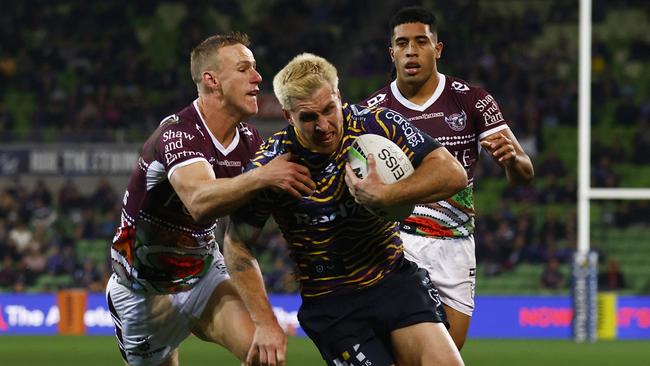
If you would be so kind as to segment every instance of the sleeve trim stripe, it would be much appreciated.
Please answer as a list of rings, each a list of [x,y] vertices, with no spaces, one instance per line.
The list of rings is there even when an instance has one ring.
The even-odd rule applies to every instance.
[[[196,157],[198,158],[193,158],[182,162],[177,164],[170,168],[170,169],[167,175],[168,180],[170,180],[172,175],[175,171],[176,169],[201,161],[203,161],[209,164],[209,163],[205,158],[201,157]]]
[[[498,126],[489,130],[485,131],[479,135],[479,140],[480,140],[492,134],[508,128],[510,127],[506,124],[504,124],[499,126]]]

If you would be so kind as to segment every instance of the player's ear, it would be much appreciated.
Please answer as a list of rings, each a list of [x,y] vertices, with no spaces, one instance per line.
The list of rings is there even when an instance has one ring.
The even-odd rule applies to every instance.
[[[390,47],[388,47],[390,58],[392,63],[393,62],[394,64],[395,60],[394,55],[394,51],[391,45]]]
[[[435,57],[436,59],[440,59],[441,57],[444,46],[445,45],[441,42],[437,42],[435,45]]]
[[[204,71],[202,75],[203,81],[203,82],[208,89],[216,89],[220,88],[220,83],[218,79],[216,78],[216,74],[212,72],[208,71]]]
[[[283,114],[285,118],[288,122],[289,124],[294,125],[292,118],[290,114],[287,110],[283,109],[282,108]]]

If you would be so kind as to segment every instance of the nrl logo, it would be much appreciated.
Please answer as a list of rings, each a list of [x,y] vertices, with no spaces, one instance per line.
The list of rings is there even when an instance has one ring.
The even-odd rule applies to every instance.
[[[447,117],[445,117],[445,121],[453,131],[461,131],[465,128],[467,119],[467,116],[464,110],[461,110],[461,113],[459,113],[453,114]]]

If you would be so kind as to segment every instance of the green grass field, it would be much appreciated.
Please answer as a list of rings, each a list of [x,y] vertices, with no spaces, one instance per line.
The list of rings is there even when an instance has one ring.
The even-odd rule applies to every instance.
[[[601,341],[594,344],[576,344],[569,341],[523,340],[469,340],[462,354],[467,365],[488,366],[520,365],[533,366],[579,366],[648,365],[650,342],[644,341],[625,341],[611,342]],[[7,366],[44,365],[89,365],[94,366],[121,365],[121,359],[115,346],[113,337],[13,336],[1,336],[0,341],[0,365]],[[238,361],[220,347],[191,338],[181,345],[180,360],[182,365],[239,365]],[[324,364],[312,343],[307,339],[291,338],[289,344],[288,365],[320,365]]]

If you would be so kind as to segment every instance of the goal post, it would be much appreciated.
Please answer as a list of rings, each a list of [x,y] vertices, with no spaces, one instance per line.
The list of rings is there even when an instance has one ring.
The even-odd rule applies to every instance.
[[[574,255],[572,266],[572,302],[573,308],[572,337],[577,342],[593,342],[597,339],[596,329],[597,317],[598,285],[597,281],[598,271],[598,254],[591,250],[590,231],[590,200],[617,200],[650,199],[650,188],[592,188],[590,180],[591,174],[591,92],[592,0],[580,0],[579,7],[579,69],[578,92],[578,226],[577,249]]]

